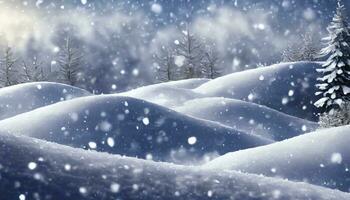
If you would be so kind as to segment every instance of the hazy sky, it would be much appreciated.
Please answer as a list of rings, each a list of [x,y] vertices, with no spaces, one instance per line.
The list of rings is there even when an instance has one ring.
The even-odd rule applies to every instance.
[[[152,82],[152,54],[163,45],[171,43],[178,38],[184,28],[184,24],[189,23],[193,32],[206,39],[215,43],[223,61],[221,65],[229,72],[255,66],[259,63],[271,64],[280,61],[280,54],[288,44],[298,40],[301,34],[309,32],[318,37],[324,36],[326,32],[326,27],[333,14],[336,1],[332,0],[235,0],[231,1],[221,0],[217,1],[163,0],[145,1],[139,0],[20,0],[0,0],[0,37],[2,44],[8,44],[17,52],[19,57],[31,57],[35,54],[39,54],[47,60],[47,65],[51,65],[59,49],[62,34],[70,34],[77,38],[81,47],[86,55],[86,72],[91,74],[91,80],[86,81],[87,87],[110,93],[111,84],[119,85],[118,90]]]

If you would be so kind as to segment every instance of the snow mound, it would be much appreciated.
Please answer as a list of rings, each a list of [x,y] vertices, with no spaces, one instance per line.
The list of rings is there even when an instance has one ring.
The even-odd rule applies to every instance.
[[[280,199],[291,200],[295,199],[320,200],[344,200],[350,198],[350,194],[302,183],[296,183],[279,179],[226,171],[203,170],[196,167],[187,167],[141,160],[72,148],[23,136],[15,136],[10,134],[0,133],[0,178],[1,198],[6,199],[60,199],[71,200],[82,199],[86,200],[99,199],[111,200],[116,198],[123,199],[166,199],[170,200],[181,199],[195,200],[218,199],[263,200]]]
[[[57,83],[41,82],[31,83],[21,84],[0,89],[0,120],[3,119],[14,116],[18,114],[30,111],[40,107],[45,106],[56,103],[62,101],[84,96],[90,95],[90,93],[84,90],[74,87],[62,84]]]
[[[210,79],[200,78],[192,78],[194,79],[189,79],[174,81],[166,82],[157,84],[155,85],[162,86],[166,86],[178,88],[185,89],[192,89],[196,88],[205,83],[209,81],[210,81]]]
[[[6,131],[17,134],[21,134],[62,144],[82,148],[149,159],[186,163],[198,162],[199,159],[209,159],[213,156],[221,155],[228,152],[264,145],[273,142],[266,139],[235,130],[235,129],[212,122],[196,119],[148,102],[128,97],[123,97],[112,95],[103,95],[78,98],[73,100],[58,103],[31,111],[0,122],[0,129]]]
[[[267,67],[249,70],[224,76],[213,80],[203,84],[194,90],[194,92],[200,93],[205,96],[214,97],[223,97],[248,101],[267,106],[276,110],[301,118],[312,120],[316,120],[316,116],[313,114],[320,111],[312,104],[318,100],[315,96],[316,88],[315,86],[318,75],[315,69],[320,68],[322,63],[312,62],[297,62],[295,63],[286,63],[278,64]]]
[[[205,97],[206,96],[193,92],[192,90],[184,88],[174,87],[172,86],[172,82],[170,82],[166,84],[159,84],[147,86],[136,89],[123,93],[119,93],[118,95],[131,97],[141,99],[160,105],[170,108],[183,105],[183,103],[189,100]]]
[[[211,98],[207,98],[197,99],[185,102],[183,106],[175,108],[176,111],[203,119],[219,122],[222,124],[229,126],[233,128],[247,133],[256,134],[274,140],[279,141],[299,135],[311,130],[315,130],[318,126],[316,123],[290,116],[276,111],[267,107],[248,102],[224,98],[219,98],[213,97]]]
[[[265,146],[226,154],[208,163],[203,167],[218,170],[239,170],[244,172],[260,174],[268,176],[276,176],[286,178],[293,180],[303,180],[315,184],[340,189],[338,190],[349,191],[350,185],[350,153],[350,148],[349,143],[350,139],[350,125],[345,127],[326,129],[302,135],[291,139]]]

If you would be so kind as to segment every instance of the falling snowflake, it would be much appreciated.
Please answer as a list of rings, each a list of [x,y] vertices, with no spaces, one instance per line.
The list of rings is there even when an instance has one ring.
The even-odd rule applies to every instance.
[[[182,67],[184,65],[186,58],[183,56],[175,56],[174,61],[175,65],[179,67]]]
[[[306,132],[307,130],[307,126],[305,125],[302,126],[302,131]]]
[[[116,183],[112,183],[110,187],[111,192],[114,193],[118,193],[120,189],[120,185]]]
[[[31,170],[35,170],[37,167],[37,163],[33,162],[29,162],[28,164],[28,168]]]
[[[71,165],[69,164],[65,164],[64,168],[66,171],[70,171],[71,169]]]
[[[283,97],[285,98],[282,98],[282,104],[284,105],[288,104],[289,100],[287,97]]]
[[[19,196],[19,200],[25,200],[26,198],[27,197],[23,194],[20,194]]]
[[[143,123],[143,124],[147,126],[148,124],[149,126],[150,120],[149,122],[149,118],[145,117],[145,119],[144,117],[142,121]]]
[[[151,10],[151,11],[157,14],[160,14],[162,11],[162,6],[160,4],[156,3],[154,3],[153,5],[152,3]]]
[[[277,169],[275,168],[271,168],[271,172],[273,173],[276,173],[277,171]]]
[[[84,187],[80,187],[79,190],[80,193],[84,195],[87,193],[87,189]]]
[[[113,147],[115,146],[115,142],[113,138],[111,137],[109,137],[108,136],[107,141],[108,146]]]
[[[254,99],[254,96],[251,92],[248,96],[248,100],[251,101],[255,100]]]
[[[289,97],[290,95],[290,97],[294,95],[294,91],[293,90],[289,90],[288,95]]]
[[[188,144],[193,145],[197,142],[197,138],[193,136],[191,137],[189,137],[188,140]]]
[[[331,157],[331,162],[335,164],[341,164],[342,162],[342,155],[339,153],[333,153]]]
[[[147,160],[152,160],[153,158],[152,154],[147,154],[146,157]]]
[[[94,142],[89,142],[88,144],[91,149],[96,149],[97,148],[97,144]]]
[[[100,130],[104,132],[108,132],[111,131],[112,127],[112,124],[107,121],[104,121],[100,123],[99,126]]]

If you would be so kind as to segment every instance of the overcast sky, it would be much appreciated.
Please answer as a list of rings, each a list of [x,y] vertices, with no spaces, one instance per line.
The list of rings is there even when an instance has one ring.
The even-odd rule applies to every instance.
[[[290,43],[299,40],[300,35],[308,31],[317,37],[326,35],[326,27],[332,17],[335,7],[335,0],[308,0],[304,1],[290,0],[235,0],[231,1],[221,0],[215,1],[165,0],[151,1],[137,0],[34,0],[0,0],[0,29],[1,43],[11,46],[17,53],[19,57],[31,57],[35,54],[40,54],[47,62],[47,66],[51,64],[59,50],[61,33],[68,33],[79,39],[81,47],[86,55],[86,72],[91,75],[91,80],[86,83],[90,88],[109,93],[112,84],[118,85],[118,91],[152,82],[152,55],[160,46],[171,43],[177,39],[184,28],[184,24],[189,23],[193,32],[202,37],[215,43],[222,58],[222,64],[225,68],[227,73],[253,67],[260,63],[272,64],[280,61],[281,52]]]

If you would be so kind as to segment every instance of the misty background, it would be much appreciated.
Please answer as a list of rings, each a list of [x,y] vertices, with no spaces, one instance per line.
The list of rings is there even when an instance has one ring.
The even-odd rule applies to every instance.
[[[82,67],[82,73],[78,82],[78,86],[97,93],[111,93],[118,92],[157,82],[155,75],[155,65],[154,56],[162,47],[173,43],[180,38],[188,25],[193,33],[202,39],[214,44],[220,58],[220,66],[225,74],[280,62],[282,53],[289,45],[300,42],[301,36],[306,33],[311,35],[318,40],[326,34],[326,28],[334,13],[336,1],[330,0],[308,0],[304,1],[288,0],[220,0],[216,1],[174,0],[156,0],[152,1],[134,0],[6,0],[0,1],[0,35],[1,55],[8,45],[13,51],[16,58],[26,60],[38,59],[42,61],[46,70],[54,72],[57,70],[57,57],[65,37],[71,37],[84,56]],[[349,8],[350,2],[344,2]]]

